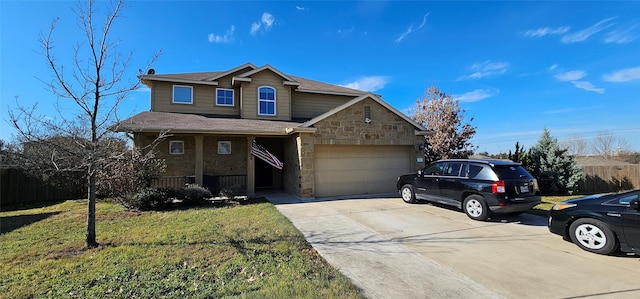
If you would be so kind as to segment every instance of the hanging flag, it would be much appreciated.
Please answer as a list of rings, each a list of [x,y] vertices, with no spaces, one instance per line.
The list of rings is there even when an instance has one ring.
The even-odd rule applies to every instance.
[[[283,167],[283,163],[276,157],[269,152],[263,147],[257,144],[255,140],[253,140],[251,148],[251,154],[252,154],[257,157],[274,167],[281,170]]]

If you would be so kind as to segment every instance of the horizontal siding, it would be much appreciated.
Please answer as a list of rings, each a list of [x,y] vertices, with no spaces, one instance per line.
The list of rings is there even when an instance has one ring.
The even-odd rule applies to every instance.
[[[251,75],[251,82],[242,83],[242,117],[245,118],[261,119],[280,120],[291,120],[291,107],[290,103],[291,95],[291,88],[283,84],[283,78],[276,74],[268,70],[267,70]],[[258,115],[257,107],[258,105],[258,97],[257,93],[260,86],[268,86],[276,89],[276,116],[266,116]]]
[[[292,94],[292,118],[298,118],[311,119],[343,104],[354,98],[355,97],[349,96],[329,95],[298,92],[294,91]]]
[[[154,82],[153,86],[152,103],[152,111],[163,112],[191,113],[210,114],[233,115],[239,115],[239,88],[234,91],[234,107],[220,106],[215,106],[215,92],[216,88],[231,88],[230,81],[227,86],[215,86],[188,84],[178,84],[193,87],[193,104],[177,104],[172,102],[173,83],[158,82]]]

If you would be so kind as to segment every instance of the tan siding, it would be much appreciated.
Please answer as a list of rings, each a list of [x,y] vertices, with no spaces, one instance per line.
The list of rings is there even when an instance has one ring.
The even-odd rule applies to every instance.
[[[243,98],[242,109],[242,117],[245,118],[261,119],[284,120],[291,120],[290,91],[290,87],[284,86],[282,77],[268,70],[267,70],[251,75],[251,82],[247,83],[242,83],[242,94]],[[257,106],[257,91],[259,86],[269,86],[276,89],[276,116],[266,116],[258,115]]]
[[[322,94],[317,94],[298,92],[292,92],[292,118],[306,118],[310,119],[320,115],[353,99],[353,97],[349,96],[328,95]]]
[[[155,95],[157,91],[155,87],[158,85],[155,82],[151,81],[150,84],[149,88],[151,89],[150,96],[150,110],[152,111],[156,111],[156,100],[155,102],[156,97]]]
[[[218,106],[215,105],[215,92],[217,86],[186,84],[179,84],[177,85],[193,86],[193,104],[180,104],[172,103],[172,99],[173,83],[155,82],[153,86],[152,101],[152,110],[160,112],[196,113],[208,114],[239,115],[238,94],[238,89],[234,93],[234,107]],[[231,88],[230,83],[229,85],[222,88]]]

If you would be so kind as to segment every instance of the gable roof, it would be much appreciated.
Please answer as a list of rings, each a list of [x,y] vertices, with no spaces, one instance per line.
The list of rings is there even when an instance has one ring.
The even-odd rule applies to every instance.
[[[221,72],[218,74],[212,77],[205,79],[205,80],[209,81],[213,81],[220,78],[234,73],[244,69],[247,68],[256,69],[257,67],[251,63],[247,63],[245,64],[232,69],[225,72]]]
[[[375,101],[390,111],[403,119],[412,125],[420,132],[424,132],[424,134],[428,134],[427,129],[396,109],[391,106],[380,98],[379,96],[369,93],[366,94],[353,99],[346,103],[335,108],[312,119],[306,122],[299,127],[304,128],[309,128],[318,122],[327,118],[334,114],[351,106],[366,99],[371,99]]]
[[[247,68],[251,70],[233,77],[234,81],[250,81],[250,77],[259,72],[266,70],[270,70],[283,78],[283,84],[294,86],[296,92],[314,93],[340,95],[355,96],[359,96],[367,93],[367,92],[338,85],[326,83],[286,74],[268,64],[261,67],[257,67],[251,63],[247,63],[226,71],[185,73],[169,74],[150,74],[138,76],[143,81],[156,81],[182,83],[197,84],[217,86],[218,84],[217,80]]]

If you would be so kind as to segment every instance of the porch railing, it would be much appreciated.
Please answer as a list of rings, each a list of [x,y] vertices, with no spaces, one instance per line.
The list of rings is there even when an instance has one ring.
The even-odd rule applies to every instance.
[[[151,185],[152,187],[163,188],[179,189],[184,187],[188,184],[192,184],[195,183],[195,176],[164,176],[154,180]]]
[[[218,195],[221,190],[230,190],[239,195],[246,195],[247,179],[247,175],[203,175],[203,187],[207,188],[211,191],[213,195]],[[195,183],[195,176],[166,176],[153,180],[152,187],[179,189],[185,187],[186,185]]]
[[[246,195],[247,179],[247,175],[203,175],[203,183],[204,187],[208,188],[214,195],[218,195],[222,190],[228,190],[232,191],[236,194],[241,195]]]

